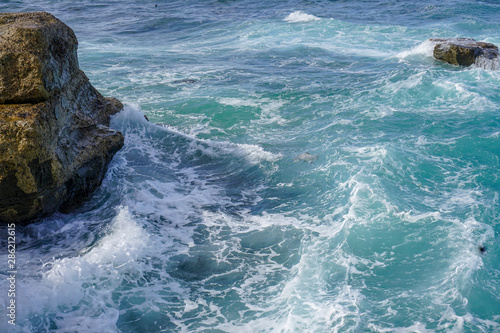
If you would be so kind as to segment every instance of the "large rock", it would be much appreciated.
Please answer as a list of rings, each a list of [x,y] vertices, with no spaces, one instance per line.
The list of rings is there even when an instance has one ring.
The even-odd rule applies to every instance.
[[[0,14],[0,223],[28,222],[59,210],[67,212],[75,207],[100,185],[112,157],[123,145],[123,134],[108,127],[110,116],[124,108],[117,99],[103,97],[91,84],[83,72],[79,69],[77,55],[77,40],[73,30],[50,14],[44,12],[26,13]]]
[[[498,47],[493,44],[484,42],[479,42],[473,39],[467,38],[456,38],[452,39],[430,39],[435,44],[433,54],[436,59],[455,65],[469,66],[476,63],[476,64],[483,65],[481,63],[487,64],[488,62],[492,63],[499,58],[499,54]]]

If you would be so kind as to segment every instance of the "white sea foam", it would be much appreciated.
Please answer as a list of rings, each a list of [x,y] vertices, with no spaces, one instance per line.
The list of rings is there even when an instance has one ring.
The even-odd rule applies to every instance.
[[[353,147],[346,147],[343,149],[349,152],[353,153],[360,157],[361,159],[371,163],[377,162],[381,164],[386,157],[388,153],[387,149],[383,146],[375,145],[376,146]]]
[[[302,11],[295,11],[287,16],[284,20],[285,21],[292,23],[303,22],[307,22],[320,20],[320,18],[310,14],[308,14]]]
[[[230,154],[247,159],[248,163],[258,164],[264,161],[275,162],[282,158],[283,155],[270,152],[255,144],[234,143],[226,141],[219,141],[208,139],[200,139],[195,136],[200,132],[188,133],[183,132],[176,128],[166,125],[161,127],[147,122],[144,118],[142,113],[136,108],[132,106],[126,106],[125,110],[116,115],[113,119],[114,126],[119,127],[124,127],[128,120],[138,121],[149,126],[157,126],[157,130],[165,130],[179,135],[191,141],[189,148],[196,150],[200,150],[211,156],[219,156],[222,154]],[[247,106],[260,105],[260,103],[251,101],[244,101],[237,99],[227,99],[223,101],[229,105]],[[144,136],[146,133],[139,133],[139,137],[132,139],[140,143],[140,136]]]
[[[255,100],[237,98],[223,97],[218,99],[218,102],[222,104],[227,105],[238,107],[246,106],[253,107],[258,107],[262,104],[259,101]]]
[[[432,57],[433,55],[433,50],[435,45],[436,44],[429,40],[426,40],[420,44],[408,50],[402,51],[396,54],[395,57],[399,59],[402,61],[408,58],[416,56]]]
[[[440,209],[443,211],[451,211],[459,207],[472,206],[480,205],[482,193],[478,190],[461,189],[457,189],[443,195],[443,196],[446,201],[441,204]]]
[[[210,155],[217,155],[221,153],[227,154],[231,154],[245,158],[249,163],[258,164],[264,161],[275,162],[282,158],[282,154],[278,153],[278,154],[270,152],[255,144],[243,144],[220,141],[216,141],[208,139],[195,139],[194,142],[197,148]],[[204,147],[197,144],[200,143],[207,143],[209,146]]]
[[[219,324],[217,328],[226,331],[232,331],[253,332],[258,331],[281,332],[299,332],[347,331],[360,324],[359,307],[364,298],[359,289],[351,286],[341,277],[336,286],[328,285],[327,280],[331,278],[328,273],[329,262],[335,261],[338,256],[342,256],[342,251],[326,252],[322,242],[326,239],[321,241],[309,243],[307,250],[290,272],[290,277],[275,286],[269,286],[268,296],[261,302],[255,302],[254,296],[255,292],[248,292],[260,290],[262,294],[262,286],[266,285],[267,278],[273,271],[283,269],[278,265],[263,265],[250,269],[254,274],[250,274],[249,278],[236,290],[246,302],[249,311],[256,311],[263,314],[255,317],[249,322],[240,323],[236,321]],[[347,269],[352,269],[347,262],[348,267],[338,266],[337,270],[342,277]]]
[[[270,162],[276,162],[282,158],[282,154],[278,153],[278,154],[270,152],[255,144],[247,144],[233,143],[225,141],[217,141],[209,139],[200,139],[191,137],[192,141],[191,148],[195,150],[199,150],[208,155],[217,157],[223,154],[231,155],[243,158],[252,164],[259,164],[265,161]]]
[[[460,105],[461,104],[468,108],[475,105],[478,110],[481,107],[488,106],[490,103],[488,99],[472,88],[463,83],[458,83],[447,80],[434,80],[434,85],[441,88],[447,95],[446,97],[461,101]]]
[[[365,111],[364,114],[365,114],[371,118],[372,120],[379,119],[390,116],[392,116],[396,110],[393,107],[380,105],[382,106],[377,106]]]
[[[436,332],[434,330],[426,329],[426,325],[424,323],[420,322],[415,322],[414,324],[408,327],[400,327],[385,331],[385,332],[404,333],[432,333]]]
[[[475,61],[474,66],[480,68],[488,70],[496,70],[500,69],[500,61],[499,57],[491,59],[487,57],[481,55],[475,59]]]
[[[111,224],[108,232],[95,246],[75,256],[56,259],[43,265],[40,279],[28,278],[18,282],[19,293],[18,301],[24,305],[19,308],[18,316],[23,319],[22,323],[25,328],[30,327],[26,319],[32,316],[45,317],[44,312],[57,313],[55,320],[58,332],[99,330],[104,331],[115,331],[119,313],[111,296],[113,289],[118,287],[126,275],[140,275],[143,269],[140,261],[148,244],[148,234],[134,221],[127,208],[122,207]],[[41,326],[34,329],[40,330]]]

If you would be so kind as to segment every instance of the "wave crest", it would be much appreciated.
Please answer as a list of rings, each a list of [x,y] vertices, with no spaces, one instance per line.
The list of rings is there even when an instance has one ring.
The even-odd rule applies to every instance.
[[[308,14],[302,11],[295,11],[287,16],[287,17],[283,20],[291,23],[302,22],[307,22],[319,20],[321,19],[311,14]]]

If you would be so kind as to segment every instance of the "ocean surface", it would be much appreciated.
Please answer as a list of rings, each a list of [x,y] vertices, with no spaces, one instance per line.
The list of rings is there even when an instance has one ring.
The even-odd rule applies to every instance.
[[[96,88],[106,96],[115,96],[127,106],[112,119],[112,126],[126,134],[125,147],[114,157],[102,186],[74,214],[58,214],[26,227],[17,226],[16,327],[7,324],[7,235],[2,228],[0,263],[0,332],[317,332],[500,332],[500,71],[495,63],[464,68],[434,61],[429,38],[468,37],[500,45],[500,5],[498,1],[295,0],[273,1],[251,0],[166,0],[118,1],[2,0],[0,12],[48,11],[73,28],[79,40],[79,64]]]

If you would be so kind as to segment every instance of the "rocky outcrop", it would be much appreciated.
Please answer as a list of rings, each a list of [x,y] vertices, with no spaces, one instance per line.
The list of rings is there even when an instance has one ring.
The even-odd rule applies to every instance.
[[[467,38],[457,38],[455,39],[431,39],[431,42],[435,43],[433,54],[436,59],[455,65],[468,66],[476,64],[484,68],[483,64],[487,66],[488,63],[494,64],[497,59],[499,59],[499,54],[498,47],[493,44],[484,42],[479,42],[473,39]]]
[[[114,98],[104,98],[90,83],[87,77],[79,68],[77,54],[77,40],[73,30],[50,14],[44,12],[0,14],[0,223],[28,222],[59,210],[65,213],[75,207],[100,185],[112,157],[123,145],[123,134],[108,127],[110,116],[123,108],[122,104]]]

